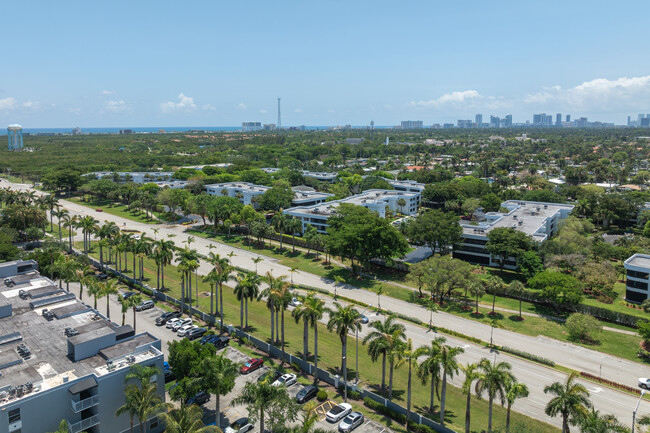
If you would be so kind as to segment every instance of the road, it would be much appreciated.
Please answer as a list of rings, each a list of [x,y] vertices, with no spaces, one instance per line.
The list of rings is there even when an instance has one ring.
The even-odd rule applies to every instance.
[[[641,364],[542,336],[533,337],[501,329],[494,329],[494,342],[498,345],[505,345],[550,359],[558,364],[575,370],[587,372],[635,387],[639,376],[650,376],[650,368]],[[506,360],[513,365],[513,372],[521,382],[526,383],[531,391],[531,396],[516,403],[515,410],[558,426],[558,420],[551,420],[544,413],[543,408],[550,397],[539,392],[545,386],[555,381],[565,381],[566,374],[507,355],[491,353],[488,349],[449,337],[449,343],[466,348],[460,359],[461,363],[474,362],[485,356]],[[211,249],[223,256],[233,252],[232,265],[254,271],[256,266],[252,259],[260,257],[264,259],[257,265],[260,275],[270,271],[276,275],[290,275],[289,268],[281,264],[275,259],[246,250],[195,237],[192,247],[205,256],[211,251],[209,244],[217,247]],[[87,207],[65,200],[60,200],[60,205],[76,215],[91,216],[103,222],[113,221],[121,227],[126,224],[127,228],[138,230],[153,238],[171,235],[177,244],[185,243],[191,235],[184,232],[185,227],[176,225],[156,225],[140,223],[106,213],[98,213]],[[605,413],[612,413],[622,422],[631,425],[631,412],[639,398],[588,382],[583,382],[591,392],[595,407]],[[294,283],[318,288],[369,304],[376,304],[377,298],[375,293],[347,285],[336,288],[334,282],[313,274],[298,271],[293,274]],[[488,325],[442,312],[434,314],[434,323],[439,325],[489,342],[491,329]],[[398,311],[428,323],[430,313],[423,307],[383,295],[381,302],[382,308],[389,311]],[[428,344],[432,337],[422,328],[404,321],[408,330],[407,334],[417,345]],[[638,414],[650,413],[650,402],[642,401]],[[202,262],[198,272],[204,276],[211,270],[209,264]],[[32,190],[28,185],[10,184],[13,189]],[[458,377],[451,382],[458,386],[462,379]],[[163,337],[154,325],[155,335]],[[153,228],[160,229],[156,235]]]

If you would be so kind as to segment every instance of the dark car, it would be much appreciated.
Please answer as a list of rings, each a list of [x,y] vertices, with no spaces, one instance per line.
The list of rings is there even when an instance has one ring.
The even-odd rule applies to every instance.
[[[260,368],[263,366],[263,360],[260,358],[252,358],[247,361],[240,369],[240,373],[243,374],[247,374]]]
[[[137,293],[128,291],[121,294],[121,295],[123,299],[127,299],[135,295]]]
[[[190,340],[194,340],[200,338],[207,332],[207,328],[194,328],[187,332],[186,336],[185,337]]]
[[[300,390],[297,394],[295,398],[296,398],[297,403],[301,404],[305,403],[310,400],[316,396],[318,392],[318,388],[313,385],[307,385]]]
[[[186,401],[187,406],[188,405],[195,404],[200,405],[204,404],[210,400],[210,394],[204,391],[200,391],[200,392],[193,396],[188,398]]]
[[[225,347],[229,344],[230,338],[227,336],[221,336],[211,341],[211,344],[213,344],[217,350],[221,349]]]
[[[171,312],[166,312],[157,318],[155,322],[157,326],[162,326],[166,324],[169,320],[173,318],[177,318],[181,317],[181,312],[179,311],[173,311]]]
[[[214,334],[210,334],[208,335],[206,334],[201,338],[200,343],[202,345],[208,344],[212,344],[212,342],[218,338],[218,336]]]
[[[282,374],[281,372],[277,370],[269,370],[269,371],[263,374],[258,378],[258,382],[266,381],[270,384],[274,382],[283,375]]]
[[[109,278],[109,275],[107,273],[103,273],[103,272],[101,273],[96,275],[96,278],[100,280],[105,280]]]

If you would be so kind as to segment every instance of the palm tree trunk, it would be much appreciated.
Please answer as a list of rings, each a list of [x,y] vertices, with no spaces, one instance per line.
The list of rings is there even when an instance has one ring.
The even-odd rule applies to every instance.
[[[84,300],[83,299],[83,283],[80,282],[80,301]]]
[[[511,406],[509,403],[507,407],[506,424],[506,433],[509,433],[510,425],[510,420]]]
[[[244,297],[242,297],[240,301],[240,329],[244,330],[243,326],[244,322],[243,316],[244,318]]]
[[[489,402],[488,421],[488,433],[490,433],[492,430],[492,418],[493,402],[493,398],[491,395],[489,398]]]
[[[162,287],[161,287],[164,291],[164,269],[165,265],[163,264],[161,264],[161,279]]]
[[[278,310],[277,309],[275,313],[275,317],[276,325],[275,323],[276,329],[276,341],[274,342],[277,342],[280,337],[279,324],[279,315],[280,315]]]
[[[136,280],[136,254],[134,250],[133,255],[133,279]]]
[[[184,291],[185,283],[185,276],[184,273],[181,277],[181,313],[183,313],[185,309],[185,289]]]
[[[389,400],[392,400],[393,377],[394,369],[394,364],[392,360],[390,361],[389,372]]]
[[[218,393],[216,393],[216,399],[215,397],[216,403],[216,407],[215,411],[216,417],[216,425],[220,430],[220,423],[221,419],[220,414],[220,394]]]
[[[432,415],[434,411],[434,407],[435,387],[435,374],[431,373],[430,394],[430,404],[429,411]]]
[[[157,283],[156,288],[159,289],[160,287],[160,265],[161,264],[157,263],[157,274],[156,272]]]
[[[134,306],[133,308],[133,328],[135,332],[136,329],[136,310]]]
[[[470,433],[470,416],[471,410],[470,412],[471,394],[471,390],[469,390],[467,394],[466,408],[465,421],[465,433]]]
[[[519,300],[519,316],[521,320],[522,318],[522,298],[520,295]]]
[[[275,322],[274,317],[275,309],[273,305],[272,304],[270,309],[271,321],[271,343],[273,344],[275,341]]]
[[[442,389],[442,391],[440,401],[440,422],[444,427],[444,419],[445,405],[446,399],[447,373],[446,371],[443,367]]]
[[[282,363],[284,362],[285,356],[285,329],[284,312],[284,308],[281,313],[281,329],[282,333],[281,338],[282,358]]]
[[[124,312],[122,312],[122,326],[126,325],[125,324],[125,317],[126,313]]]
[[[248,298],[245,298],[245,321],[246,329],[248,329]]]
[[[493,316],[494,314],[495,306],[496,294],[496,290],[493,294],[492,312]]]
[[[314,329],[314,356],[315,372],[316,372],[315,376],[316,382],[318,379],[318,331],[318,326],[319,325],[315,324]]]
[[[308,358],[308,322],[307,320],[303,320],[304,329],[303,330],[303,361],[307,362]]]
[[[386,353],[383,353],[382,358],[382,375],[381,390],[385,390],[385,386],[386,366]]]
[[[223,321],[224,317],[223,302],[223,287],[220,283],[219,297],[220,295],[220,332],[223,333]]]
[[[260,432],[263,433],[264,433],[264,411],[261,407],[260,412]]]
[[[412,372],[412,363],[410,360],[409,363],[408,382],[407,389],[407,406],[406,429],[408,433],[410,430],[411,408],[411,394]]]
[[[110,321],[110,317],[109,300],[109,295],[107,292],[106,297],[106,310],[107,314],[106,316]]]

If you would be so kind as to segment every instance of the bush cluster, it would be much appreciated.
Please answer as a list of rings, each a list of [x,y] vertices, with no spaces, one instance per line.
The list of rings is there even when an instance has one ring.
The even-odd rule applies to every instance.
[[[526,352],[516,349],[505,346],[501,346],[500,350],[520,357],[526,359],[546,365],[551,367],[555,367],[555,363],[552,360],[542,357]]]
[[[324,390],[320,390],[319,392],[318,390],[316,397],[319,402],[323,402],[328,399],[327,392]]]
[[[396,412],[381,404],[373,400],[366,396],[363,401],[365,406],[374,411],[383,415],[391,418],[402,424],[406,423],[406,415]]]
[[[636,394],[641,394],[641,390],[637,388],[622,384],[606,379],[584,372],[580,372],[581,376],[586,378],[606,385],[614,388],[629,392]]]

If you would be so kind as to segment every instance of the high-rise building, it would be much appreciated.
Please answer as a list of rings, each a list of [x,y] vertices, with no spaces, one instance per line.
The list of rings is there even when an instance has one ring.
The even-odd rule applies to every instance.
[[[627,126],[631,126],[631,116],[627,116]]]
[[[261,122],[243,122],[242,125],[242,131],[246,132],[249,131],[254,131],[261,130],[262,126]]]
[[[583,128],[588,126],[588,119],[585,117],[580,117],[580,118],[574,121],[575,126],[578,127],[583,127]]]
[[[475,117],[475,123],[477,128],[480,128],[482,124],[482,114],[476,114]]]
[[[566,118],[566,122],[569,123],[571,119],[571,116],[568,114],[567,113],[565,120]]]
[[[503,123],[504,127],[508,128],[512,127],[512,115],[510,114],[508,115],[506,115]]]
[[[542,126],[545,124],[546,114],[544,113],[540,113],[538,114],[534,114],[533,117],[533,125],[536,126]]]
[[[641,118],[641,122],[639,126],[644,127],[650,127],[650,117],[646,117],[642,119]]]
[[[7,127],[8,133],[8,150],[21,150],[23,147],[23,133],[22,126],[18,124],[12,124]]]
[[[556,122],[555,126],[559,127],[562,126],[562,117],[561,113],[557,113],[556,116]]]
[[[499,117],[490,115],[490,127],[493,128],[499,128],[500,126],[501,121]]]
[[[552,115],[546,115],[544,121],[544,125],[547,126],[552,126],[553,124]]]
[[[473,124],[473,122],[469,119],[466,120],[460,119],[457,122],[457,127],[460,128],[472,128]]]
[[[408,120],[406,121],[401,121],[401,128],[404,129],[422,129],[423,127],[423,121],[419,120],[415,121]]]

